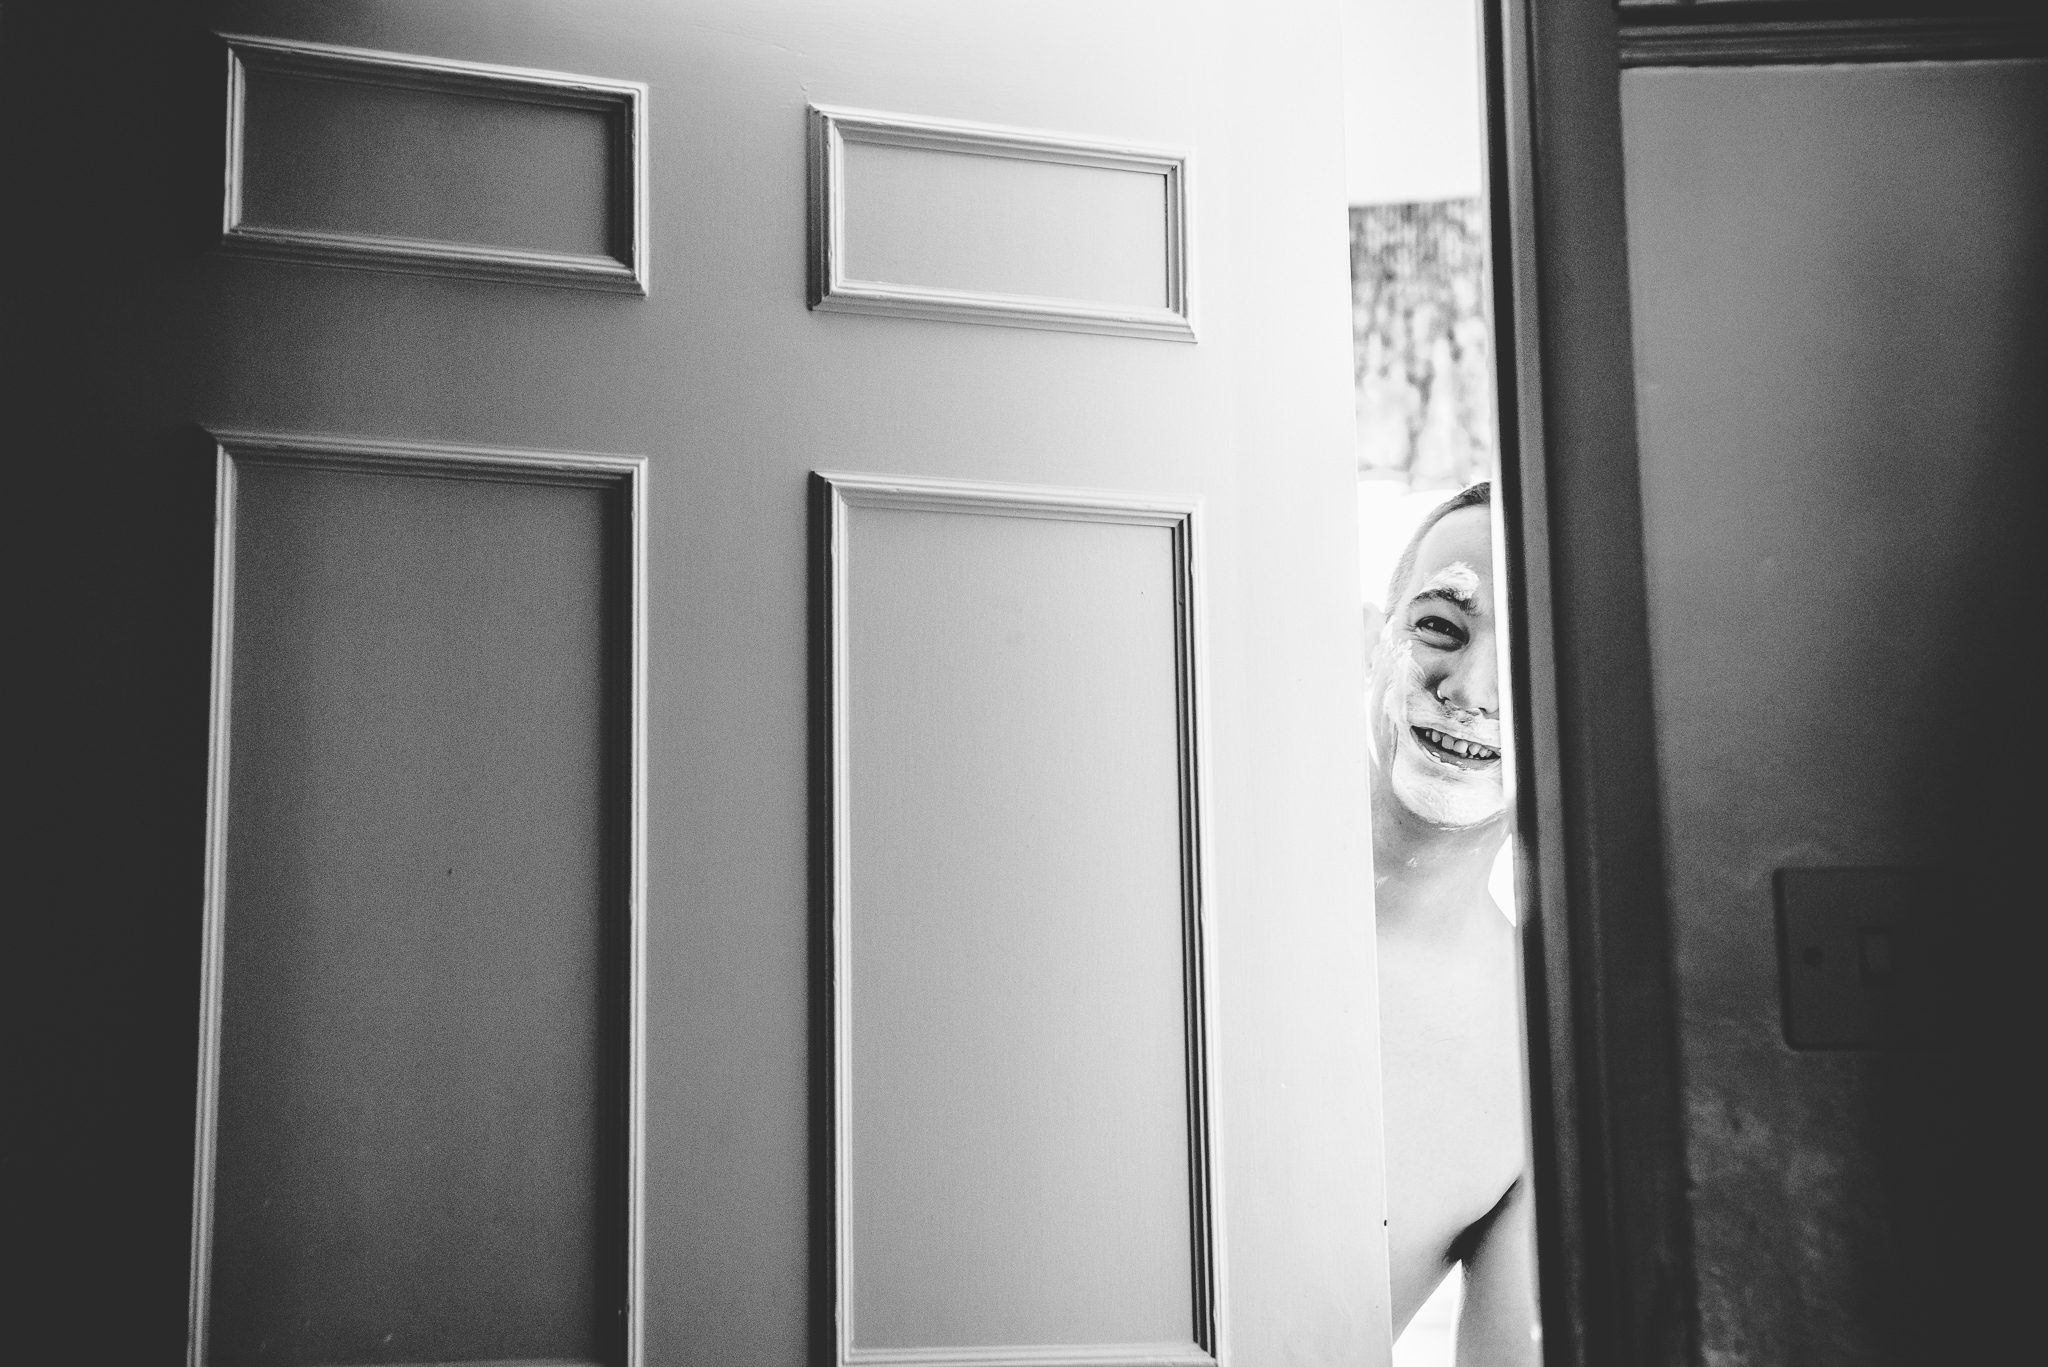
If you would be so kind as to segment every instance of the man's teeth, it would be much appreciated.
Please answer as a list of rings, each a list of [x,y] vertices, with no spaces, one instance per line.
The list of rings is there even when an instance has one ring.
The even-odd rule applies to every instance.
[[[1419,728],[1430,741],[1443,748],[1467,757],[1483,759],[1498,758],[1499,750],[1428,728]]]

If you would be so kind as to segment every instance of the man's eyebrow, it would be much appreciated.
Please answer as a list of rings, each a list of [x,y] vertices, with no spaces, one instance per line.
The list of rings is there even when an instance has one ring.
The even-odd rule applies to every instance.
[[[1408,599],[1406,607],[1425,600],[1440,600],[1450,603],[1468,613],[1478,613],[1477,592],[1481,580],[1471,566],[1462,561],[1454,561],[1442,567],[1427,580],[1423,587]]]
[[[1423,588],[1408,600],[1409,607],[1424,601],[1437,600],[1448,602],[1468,613],[1476,614],[1480,611],[1476,596],[1447,585]]]

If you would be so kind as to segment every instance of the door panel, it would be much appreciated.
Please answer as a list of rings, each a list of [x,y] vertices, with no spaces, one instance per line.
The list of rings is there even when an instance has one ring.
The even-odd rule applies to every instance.
[[[1179,149],[1130,145],[993,125],[813,105],[810,118],[811,302],[813,308],[1191,340],[1186,152]]]
[[[285,259],[645,292],[645,88],[632,83],[275,38],[229,34],[224,238],[229,249]]]
[[[243,0],[180,11],[137,5],[131,27],[7,13],[9,72],[44,110],[70,107],[63,72],[107,71],[77,120],[12,121],[40,202],[64,206],[77,269],[24,295],[41,346],[22,429],[82,547],[55,603],[69,628],[50,656],[101,662],[89,688],[57,703],[95,766],[119,766],[150,798],[118,809],[140,865],[82,893],[98,929],[44,928],[64,983],[113,981],[49,1027],[80,1112],[49,1124],[74,1204],[53,1229],[55,1306],[86,1306],[95,1287],[124,1299],[137,1360],[166,1361],[181,1338],[193,1105],[192,1039],[201,956],[205,607],[188,560],[204,539],[208,468],[189,459],[195,427],[644,457],[646,726],[632,760],[645,775],[644,1294],[637,1305],[647,1363],[785,1364],[833,1357],[830,990],[812,967],[831,925],[830,880],[818,877],[808,480],[815,470],[1128,492],[1201,509],[1207,860],[1210,1195],[1199,1193],[1168,1095],[1190,1075],[1168,923],[1187,887],[1167,877],[1161,617],[1082,617],[1058,647],[1146,690],[1066,811],[1051,747],[1032,747],[1015,820],[1067,833],[1003,890],[1024,929],[1017,985],[997,979],[998,945],[954,944],[935,965],[980,986],[961,1006],[1029,1005],[1073,973],[1071,1014],[1041,1018],[1099,1047],[1101,1070],[1072,1073],[1116,1126],[1060,1137],[1048,1071],[973,1094],[989,1148],[954,1145],[896,1114],[933,1160],[903,1179],[972,1186],[977,1163],[1044,1161],[1056,1231],[1030,1230],[1029,1280],[969,1257],[942,1265],[917,1226],[875,1232],[926,1261],[899,1292],[974,1309],[973,1323],[898,1321],[883,1339],[948,1339],[948,1346],[1144,1342],[1174,1318],[1201,1344],[1201,1248],[1213,1249],[1214,1346],[1228,1362],[1376,1363],[1386,1357],[1386,1292],[1351,466],[1340,53],[1334,7],[1067,3],[397,3]],[[219,242],[224,55],[214,31],[644,84],[647,293],[540,287],[539,277],[407,274],[223,252]],[[1169,236],[1200,326],[1115,335],[807,309],[810,106],[1040,131],[1057,141],[1185,150],[1185,215]],[[423,195],[416,214],[344,223],[406,233],[497,222],[511,151],[615,155],[477,100],[437,113],[385,100],[390,166],[336,179]],[[948,554],[985,567],[919,612],[978,679],[1010,590],[1041,623],[1113,607],[1073,578],[1087,563],[1000,538],[1038,523],[963,516]],[[1008,231],[985,243],[891,241],[917,219],[895,209],[863,219],[875,260],[973,261],[969,284],[1050,278],[1038,266],[1076,259],[1026,177]],[[1020,737],[1072,744],[1112,713],[1114,697],[1025,690],[1008,679]],[[58,862],[89,859],[107,824],[73,776],[78,746],[49,758]],[[554,1038],[537,999],[485,1053],[541,1031],[535,1082],[560,1117],[588,1057]],[[452,119],[493,149],[456,173],[413,176],[405,139]],[[1115,527],[1094,591],[1135,592],[1157,568],[1143,528]],[[1001,1211],[1039,1208],[1018,1189],[931,1208],[986,1254]],[[561,202],[543,240],[497,234],[507,250],[595,244],[596,207]],[[510,786],[551,811],[583,771],[534,754]],[[909,928],[940,887],[909,859],[883,916]],[[336,874],[319,905],[356,905],[397,868],[374,860]],[[932,767],[1001,792],[961,726]],[[547,195],[588,197],[615,183],[616,161],[547,177]],[[367,805],[321,835],[356,858],[388,817]],[[416,746],[424,792],[461,791],[465,760]],[[447,575],[417,584],[450,624],[476,621]],[[364,985],[400,1021],[417,994],[402,973]],[[434,1291],[511,1285],[475,1265],[426,1277]],[[136,1231],[111,1252],[76,1234],[94,1215]],[[546,659],[513,654],[504,688],[536,688]],[[332,616],[304,615],[316,656],[341,650]],[[400,827],[420,839],[473,817],[432,810]],[[875,1100],[911,1112],[932,1098],[916,1077]],[[439,677],[394,635],[392,677]],[[1105,1266],[1130,1293],[1115,1304],[1077,1272]],[[1141,1215],[1128,1230],[1091,1193],[1115,1189]],[[1062,927],[1091,936],[1096,963],[1067,961]],[[350,524],[333,508],[286,560]],[[324,1346],[363,1363],[402,1358],[334,1338]],[[248,1281],[237,1288],[255,1317],[281,1311]],[[365,744],[363,784],[395,782]],[[511,837],[463,836],[472,862]],[[1110,293],[1109,306],[1150,308],[1160,295]],[[603,875],[622,878],[627,855],[604,846]],[[980,846],[962,876],[1002,872]],[[947,948],[906,932],[904,954]],[[1119,919],[1063,922],[1092,905]]]
[[[835,1257],[841,1355],[851,1361],[973,1362],[1005,1349],[1009,1360],[1214,1361],[1214,1215],[1210,1163],[1192,555],[1194,510],[1044,489],[830,477],[826,512],[832,793]]]
[[[630,714],[630,473],[269,448],[238,439],[222,459],[217,870],[209,890],[209,977],[202,1021],[202,1106],[194,1256],[199,1357],[217,1364],[619,1359],[625,1347],[629,1047],[631,799],[622,725]]]

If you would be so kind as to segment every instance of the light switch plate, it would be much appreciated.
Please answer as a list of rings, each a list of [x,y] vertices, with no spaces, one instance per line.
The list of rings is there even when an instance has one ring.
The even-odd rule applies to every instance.
[[[1956,1009],[1954,875],[1926,868],[1837,867],[1778,869],[1775,881],[1784,1037],[1793,1049],[1914,1049],[1953,1044]]]

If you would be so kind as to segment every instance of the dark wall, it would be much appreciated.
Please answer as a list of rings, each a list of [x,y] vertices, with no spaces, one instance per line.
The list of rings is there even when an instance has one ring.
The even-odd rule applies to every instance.
[[[2017,1201],[2000,1166],[1996,1106],[2039,1072],[2005,1072],[1995,1011],[1971,1024],[1958,1050],[1793,1052],[1781,1036],[1771,877],[1778,866],[1907,865],[1956,869],[1960,914],[1984,913],[1965,944],[1966,985],[1987,1003],[2041,883],[2014,851],[2036,842],[2040,600],[2038,467],[2045,451],[2043,271],[2048,255],[2048,63],[1974,63],[1628,71],[1623,89],[1649,589],[1669,890],[1674,916],[1704,1361],[1712,1365],[1960,1362],[1954,1344],[1978,1328],[2002,1265],[1982,1241]]]

